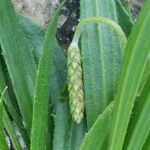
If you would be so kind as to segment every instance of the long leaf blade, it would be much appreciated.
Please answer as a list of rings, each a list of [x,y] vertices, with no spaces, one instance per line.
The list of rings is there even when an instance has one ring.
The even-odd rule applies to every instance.
[[[29,139],[26,129],[25,130],[22,120],[22,116],[21,118],[19,111],[18,113],[18,109],[16,109],[17,105],[15,102],[17,101],[12,101],[13,98],[9,95],[9,91],[7,90],[4,96],[4,102],[6,105],[7,109],[9,113],[13,119],[13,120],[16,124],[16,126],[19,130],[21,134],[23,139],[25,142],[27,147],[29,147]],[[5,67],[6,69],[6,65],[4,65],[3,59],[0,55],[0,92],[2,92],[2,91],[6,86],[5,77],[9,74],[5,74],[6,70]],[[7,82],[8,89],[9,89],[10,86]],[[10,135],[11,137],[11,133],[9,133]],[[6,119],[5,117],[4,121]],[[11,97],[11,99],[9,98]]]
[[[138,110],[137,114],[139,111],[138,118],[137,120],[130,120],[135,122],[135,124],[134,128],[131,129],[133,130],[129,133],[131,137],[127,139],[129,140],[129,141],[126,149],[129,150],[141,150],[147,137],[150,132],[150,118],[149,120],[150,116],[149,110],[150,106],[150,75],[149,77],[144,88],[141,96],[140,99],[141,104],[140,105],[141,109],[139,110]]]
[[[3,108],[3,115],[4,115],[3,119],[4,125],[10,137],[12,142],[15,149],[16,150],[22,150],[21,146],[17,138],[17,136],[14,129],[11,121],[9,117],[5,108]]]
[[[131,35],[129,38],[129,42],[127,46],[126,53],[124,60],[124,62],[120,83],[118,88],[117,95],[115,101],[115,105],[113,121],[111,133],[110,143],[109,146],[109,150],[121,150],[123,145],[124,140],[127,128],[131,114],[134,102],[136,97],[136,93],[142,77],[144,69],[150,49],[149,45],[150,41],[150,35],[148,35],[145,39],[145,35],[147,35],[147,32],[150,32],[150,27],[149,29],[150,23],[150,0],[148,0],[146,4],[145,3],[145,7],[132,30]]]
[[[0,100],[0,150],[8,150],[9,149],[6,141],[6,137],[4,133],[4,127],[3,120],[4,116],[3,111],[3,97],[6,90],[6,89],[1,93]]]
[[[17,17],[15,12],[14,11],[10,0],[3,0],[1,1],[0,10],[0,42],[2,47],[3,53],[3,55],[5,59],[9,74],[11,78],[13,86],[21,112],[24,119],[25,125],[28,130],[28,136],[30,133],[31,124],[32,118],[32,99],[34,88],[36,73],[36,66],[31,51],[28,46],[27,44],[25,35],[20,25]]]
[[[127,37],[130,35],[131,29],[133,25],[133,22],[130,15],[129,15],[125,9],[122,5],[120,1],[121,0],[116,0],[117,14],[119,24],[122,28],[124,31]]]
[[[104,149],[104,142],[105,144],[105,148],[106,150],[108,145],[107,141],[106,141],[109,134],[111,128],[112,116],[113,109],[114,105],[114,102],[112,102],[97,119],[94,124],[85,136],[83,142],[81,146],[81,150],[90,150],[94,148],[96,149],[94,150],[100,150]]]
[[[33,110],[33,122],[32,126],[31,145],[31,150],[39,150],[43,149],[44,150],[48,148],[49,144],[47,144],[48,140],[51,142],[52,141],[50,138],[48,127],[49,125],[49,117],[48,113],[50,108],[49,105],[49,78],[51,73],[52,65],[52,57],[55,40],[55,36],[57,27],[58,16],[61,9],[64,3],[65,2],[63,2],[58,9],[55,14],[50,24],[46,35],[44,47],[40,60],[38,70],[36,82],[36,87],[34,103]]]

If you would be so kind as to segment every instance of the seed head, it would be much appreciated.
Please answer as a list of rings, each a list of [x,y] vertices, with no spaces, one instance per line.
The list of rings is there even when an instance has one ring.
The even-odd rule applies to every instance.
[[[80,123],[83,117],[84,109],[84,98],[83,89],[82,72],[81,60],[80,49],[77,47],[75,47],[71,46],[68,50],[68,84],[69,98],[70,108],[73,120],[77,123]]]

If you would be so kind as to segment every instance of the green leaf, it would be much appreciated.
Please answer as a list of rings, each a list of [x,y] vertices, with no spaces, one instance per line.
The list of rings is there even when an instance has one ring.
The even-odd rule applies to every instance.
[[[6,105],[8,111],[11,116],[16,124],[16,125],[19,130],[21,134],[23,139],[25,142],[28,148],[29,144],[29,138],[22,122],[22,116],[21,118],[20,113],[17,107],[16,101],[11,101],[15,99],[12,97],[11,96],[9,92],[8,91],[11,85],[7,83],[8,89],[5,94],[4,97],[4,101]],[[6,65],[4,65],[3,59],[0,55],[0,92],[2,92],[2,91],[6,86],[5,80],[6,76],[8,76],[6,68]],[[8,132],[11,137],[11,132],[10,134],[8,130]],[[5,120],[6,119],[8,118],[4,118],[4,122]],[[11,88],[10,90],[12,90]],[[11,99],[9,98],[11,97]]]
[[[68,150],[69,145],[68,145],[70,137],[71,123],[71,118],[69,106],[68,101],[66,98],[66,102],[58,102],[56,111],[56,115],[54,115],[54,134],[53,149],[56,150]]]
[[[19,15],[19,21],[26,36],[28,44],[32,50],[32,52],[34,56],[36,63],[40,62],[39,61],[39,59],[41,55],[42,50],[44,43],[45,34],[46,34],[44,30],[39,26],[29,19],[24,16]]]
[[[30,49],[28,47],[25,35],[20,25],[17,17],[14,11],[11,3],[10,0],[3,0],[1,1],[0,10],[0,42],[2,47],[4,59],[5,59],[9,74],[12,81],[13,86],[17,99],[22,115],[24,120],[25,126],[28,130],[28,135],[30,135],[30,131],[32,118],[32,100],[35,82],[36,74],[36,67],[35,62]]]
[[[150,132],[146,140],[142,149],[143,150],[149,150],[150,148]]]
[[[92,150],[94,148],[96,150],[98,150],[107,149],[108,143],[107,144],[108,140],[107,138],[108,136],[111,128],[112,116],[112,115],[114,103],[113,101],[104,111],[97,119],[94,124],[85,136],[83,142],[81,146],[81,150]],[[105,144],[105,148],[104,146]]]
[[[79,150],[82,142],[85,135],[86,125],[84,119],[79,123],[81,124],[78,124],[74,122],[72,122],[70,136],[69,143],[68,143],[69,145],[69,149],[67,150]]]
[[[121,150],[122,148],[129,121],[129,120],[131,116],[132,110],[136,96],[136,93],[138,89],[144,71],[144,67],[145,67],[148,55],[150,51],[149,45],[150,41],[150,35],[146,33],[150,32],[150,27],[149,29],[150,23],[150,0],[148,0],[136,23],[132,30],[131,34],[128,41],[129,41],[126,50],[121,78],[118,88],[117,93],[115,100],[115,104],[113,120],[111,134],[109,148],[109,150]]]
[[[54,59],[53,67],[52,77],[51,84],[52,84],[51,91],[51,97],[53,100],[53,105],[54,123],[54,130],[53,149],[56,150],[67,150],[68,146],[68,142],[70,137],[71,123],[71,118],[70,111],[68,103],[69,103],[68,96],[67,94],[66,99],[62,100],[60,93],[61,89],[64,88],[66,82],[67,66],[66,58],[61,49],[57,46],[55,50],[53,56],[54,54],[53,61]]]
[[[133,21],[132,21],[131,17],[122,5],[120,1],[121,0],[116,0],[117,14],[119,25],[121,26],[125,33],[127,37],[130,35],[131,29],[133,25]]]
[[[119,78],[123,55],[123,48],[118,35],[112,28],[105,25],[90,25],[86,26],[82,34],[81,41],[82,60],[83,66],[83,73],[85,97],[85,104],[87,117],[88,129],[91,127],[99,115],[114,98],[116,86]],[[81,20],[87,17],[96,16],[100,16],[109,18],[113,20],[117,23],[116,4],[114,0],[113,1],[107,0],[108,1],[98,0],[81,0],[81,8],[80,6],[81,14]]]
[[[149,77],[144,88],[141,96],[137,101],[136,105],[133,106],[135,106],[133,110],[133,112],[128,129],[128,131],[126,137],[126,141],[127,141],[124,146],[126,150],[141,150],[144,143],[147,137],[150,132],[150,128],[149,123],[150,125],[150,119],[147,118],[150,118],[149,107],[150,109],[150,75]],[[135,115],[134,113],[135,111]]]
[[[61,9],[64,3],[65,2],[63,2],[58,9],[53,17],[49,26],[48,29],[45,40],[44,48],[41,55],[38,69],[36,83],[36,88],[34,101],[33,112],[33,121],[32,125],[31,142],[31,150],[39,150],[44,149],[42,150],[48,149],[48,147],[52,145],[50,145],[52,140],[49,131],[49,123],[51,124],[53,124],[49,122],[49,108],[50,110],[49,103],[49,79],[52,69],[52,57],[54,47],[56,30],[57,30],[57,26],[58,16]],[[51,133],[53,132],[51,131],[50,131]]]
[[[77,124],[72,120],[69,107],[69,100],[67,97],[64,101],[64,97],[62,101],[60,98],[60,100],[57,104],[56,116],[55,114],[54,116],[54,121],[55,125],[54,132],[54,150],[78,150],[80,147],[82,141],[84,137],[86,129],[86,122],[82,120],[80,124]]]
[[[10,137],[12,142],[15,149],[16,150],[22,150],[21,146],[17,138],[17,136],[15,132],[14,128],[10,119],[5,108],[3,108],[3,117],[4,115],[3,119],[4,125]]]
[[[137,96],[140,96],[142,93],[144,86],[145,85],[148,78],[150,74],[150,58],[148,58],[148,60],[146,64],[145,70],[144,70],[142,79],[137,93]]]
[[[9,150],[8,146],[6,142],[6,137],[4,133],[4,127],[3,120],[4,116],[3,109],[3,97],[6,90],[6,87],[5,90],[1,93],[0,100],[0,150]]]
[[[118,0],[116,1],[121,1],[121,3],[122,3],[125,10],[130,14],[131,14],[131,3],[133,3],[129,0]]]
[[[64,88],[65,83],[67,82],[66,79],[67,66],[66,65],[66,58],[62,50],[58,45],[56,40],[55,45],[53,52],[53,58],[52,71],[50,85],[50,96],[52,101],[54,121],[54,132],[53,149],[63,150],[68,148],[68,142],[70,138],[71,123],[71,119],[70,112],[68,104],[68,99],[62,100],[61,102],[60,92],[62,88]],[[41,47],[43,46],[44,42],[45,32],[40,27],[35,24],[30,20],[22,16],[20,16],[19,20],[22,26],[27,38],[30,45],[33,50],[33,53],[37,63],[39,59],[39,58],[41,54]],[[65,99],[69,96],[66,94]]]

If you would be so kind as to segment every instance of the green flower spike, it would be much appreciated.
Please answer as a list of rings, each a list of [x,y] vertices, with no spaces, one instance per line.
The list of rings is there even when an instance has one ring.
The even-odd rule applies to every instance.
[[[80,48],[79,50],[78,46],[71,44],[71,45],[68,50],[68,87],[70,103],[70,107],[73,120],[77,123],[80,123],[83,117],[84,109],[84,98],[83,89],[82,72],[81,61]]]

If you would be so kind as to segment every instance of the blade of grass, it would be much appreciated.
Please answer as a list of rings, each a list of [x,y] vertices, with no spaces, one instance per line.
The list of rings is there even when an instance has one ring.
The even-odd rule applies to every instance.
[[[0,10],[0,42],[2,47],[3,53],[3,55],[5,59],[9,74],[11,78],[13,86],[17,99],[24,121],[26,129],[27,127],[28,135],[30,135],[30,131],[32,118],[32,99],[34,88],[36,73],[36,66],[31,51],[28,46],[27,43],[25,35],[20,25],[17,17],[14,11],[10,0],[3,0],[1,1]]]
[[[13,105],[14,101],[13,102],[10,100],[10,96],[8,90],[7,90],[4,96],[4,101],[6,105],[8,111],[11,116],[16,124],[16,125],[19,130],[21,134],[23,139],[25,142],[27,146],[28,148],[29,146],[29,138],[22,122],[22,119],[16,108],[16,106],[14,103]],[[1,56],[0,58],[0,91],[1,93],[2,89],[5,89],[3,88],[7,86],[6,85],[4,77],[6,75],[8,75],[3,73],[7,71],[2,68],[7,67],[3,64]],[[11,137],[11,133],[9,133],[10,135]],[[9,84],[8,86],[10,86]]]
[[[132,110],[136,96],[136,93],[138,89],[144,70],[144,67],[146,63],[148,55],[150,51],[149,42],[150,44],[150,35],[147,35],[147,33],[150,32],[150,27],[149,29],[150,21],[150,0],[148,0],[144,8],[135,25],[132,30],[127,47],[125,56],[124,61],[123,69],[122,71],[121,78],[117,92],[117,94],[115,100],[115,106],[114,110],[113,121],[109,146],[109,150],[121,150],[123,145],[124,140],[128,125]],[[145,37],[146,34],[147,36]]]
[[[142,149],[143,150],[149,150],[150,148],[150,132],[146,140]]]
[[[4,116],[3,109],[3,97],[6,90],[6,87],[2,93],[1,92],[0,101],[0,150],[9,150],[8,146],[6,142],[6,137],[4,133],[4,127],[3,120]]]
[[[131,14],[131,1],[129,0],[119,0],[117,0],[122,2],[120,3],[122,3],[125,10],[130,14]]]
[[[50,108],[49,105],[49,78],[51,73],[52,65],[52,57],[55,40],[55,36],[57,28],[58,16],[61,9],[64,4],[65,1],[63,1],[63,2],[57,10],[51,21],[50,25],[49,25],[45,40],[44,49],[43,49],[39,64],[37,75],[36,84],[35,96],[34,100],[33,111],[33,121],[32,125],[31,142],[31,150],[43,150],[48,149],[47,144],[47,142],[51,144],[52,140],[49,134],[48,125],[49,127],[49,118],[48,113]]]
[[[78,124],[73,121],[72,122],[71,127],[70,138],[69,142],[69,146],[68,150],[79,150],[82,142],[85,135],[86,125],[84,119],[79,123],[81,124]]]
[[[53,149],[56,150],[65,150],[69,147],[68,143],[70,139],[70,134],[71,130],[80,130],[79,128],[71,129],[71,119],[70,112],[68,104],[69,99],[61,100],[59,95],[61,90],[64,86],[67,81],[66,80],[66,73],[67,69],[66,62],[66,58],[64,54],[63,55],[63,51],[58,45],[56,40],[56,42],[55,47],[53,51],[53,59],[52,72],[50,84],[50,96],[52,100],[54,125],[54,132]],[[35,24],[30,20],[22,16],[20,16],[19,20],[22,26],[30,45],[33,50],[33,53],[37,63],[41,54],[41,49],[43,46],[44,41],[45,33],[40,27]],[[84,136],[85,131],[82,132],[84,133],[79,133]],[[75,140],[71,142],[76,142],[76,140]],[[82,141],[82,138],[79,139]]]
[[[11,121],[7,113],[7,112],[3,106],[3,117],[4,115],[3,120],[5,128],[7,131],[10,137],[12,142],[15,149],[16,150],[22,150],[21,146],[17,138],[17,136],[15,132]]]
[[[15,148],[17,149],[15,150],[21,150],[21,147],[16,137],[16,135],[11,122],[8,115],[7,114],[6,109],[5,111],[5,107],[2,106],[3,110],[3,123],[5,128],[10,136]],[[6,102],[6,105],[10,113],[15,120],[17,124],[19,121],[19,125],[20,123],[21,119],[17,114],[13,107],[12,103],[9,98],[8,93],[6,90],[5,95],[3,95],[4,102]],[[3,87],[3,90],[5,86],[6,88],[3,72],[2,67],[2,63],[1,61],[3,60],[0,60],[0,80],[1,78],[0,83],[0,90],[1,92]],[[22,128],[21,131],[23,130]]]
[[[67,98],[65,102],[58,102],[57,106],[56,115],[54,117],[54,126],[55,124],[54,130],[54,134],[53,149],[56,150],[68,150],[69,144],[68,146],[70,136],[71,124],[71,118],[69,106],[68,101],[68,100]]]
[[[140,86],[139,87],[137,94],[137,96],[140,96],[142,93],[144,86],[145,85],[149,75],[150,75],[150,61],[148,58],[148,61],[147,61],[145,69],[143,75]]]
[[[126,136],[126,141],[127,141],[124,146],[126,150],[141,150],[147,137],[150,132],[150,125],[149,127],[150,121],[150,115],[149,111],[150,105],[150,75],[143,90],[141,97],[137,100],[138,106],[138,108],[136,104],[133,110],[133,114],[136,110],[136,115],[131,118],[130,123],[128,129],[129,129]]]
[[[107,149],[107,144],[108,140],[107,142],[106,140],[109,134],[111,127],[112,115],[114,104],[114,102],[112,102],[97,119],[94,124],[85,136],[81,146],[81,150],[92,150],[94,148],[96,150],[100,150]],[[105,144],[106,147],[104,147],[104,142]]]
[[[60,92],[61,90],[65,85],[65,84],[67,81],[66,77],[67,71],[67,60],[63,53],[63,51],[59,48],[58,44],[57,47],[53,55],[54,55],[53,60],[54,60],[54,64],[52,76],[52,82],[51,80],[53,87],[52,85],[51,92],[53,93],[51,97],[51,98],[56,101],[53,102],[54,124],[54,132],[53,149],[56,150],[67,150],[70,136],[71,124],[71,118],[69,106],[68,104],[69,102],[68,96],[64,101],[60,96]]]
[[[34,22],[23,16],[19,15],[19,21],[22,27],[27,39],[28,45],[31,47],[33,55],[37,64],[39,61],[39,59],[41,55],[42,50],[44,43],[45,33],[44,29],[43,29],[36,24]]]
[[[116,0],[117,15],[119,24],[121,26],[125,33],[127,37],[130,35],[131,29],[133,25],[133,21],[132,21],[131,17],[122,5],[120,1],[121,0]]]
[[[82,34],[81,41],[82,60],[83,64],[83,75],[84,83],[85,101],[85,105],[87,116],[88,129],[91,127],[99,115],[114,98],[115,93],[115,89],[119,78],[123,55],[123,48],[118,35],[110,27],[103,25],[90,25],[85,28]],[[87,17],[100,16],[109,18],[113,20],[117,23],[116,4],[114,1],[109,0],[105,1],[101,0],[81,0],[81,20]]]

